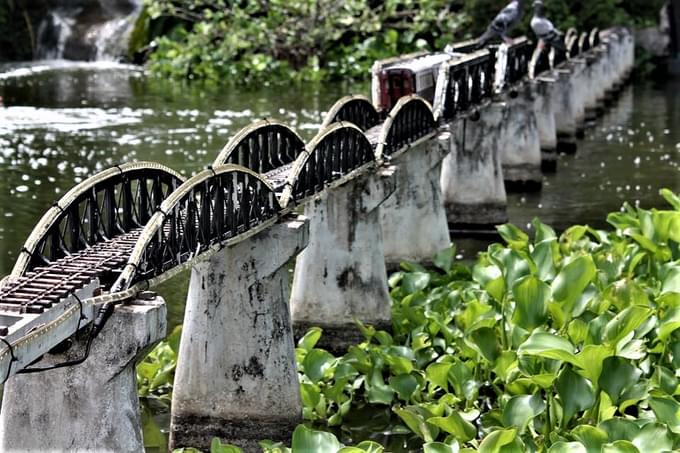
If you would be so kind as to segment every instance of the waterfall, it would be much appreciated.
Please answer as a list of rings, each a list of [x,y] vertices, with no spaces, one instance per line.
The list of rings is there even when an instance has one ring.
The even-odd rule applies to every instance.
[[[55,6],[51,8],[38,29],[37,50],[36,55],[37,59],[60,59],[92,61],[97,60],[117,61],[126,58],[128,40],[141,9],[141,0],[58,0]]]

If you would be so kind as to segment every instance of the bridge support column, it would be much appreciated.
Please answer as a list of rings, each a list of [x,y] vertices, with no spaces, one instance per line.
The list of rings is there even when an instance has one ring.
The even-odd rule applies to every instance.
[[[580,57],[569,60],[568,64],[570,68],[570,95],[573,101],[576,128],[575,133],[576,138],[582,139],[585,134],[586,108],[588,100],[588,84],[589,82],[587,61]]]
[[[545,172],[555,172],[557,168],[557,137],[555,117],[552,98],[555,94],[555,86],[556,80],[548,77],[539,77],[538,79],[531,82],[534,93],[534,108],[541,152],[541,169]]]
[[[479,116],[475,115],[470,118],[460,118],[449,125],[451,133],[450,153],[444,160],[442,167],[441,184],[449,226],[454,229],[482,229],[507,222],[507,200],[501,163],[498,131],[503,120],[503,106],[496,103],[490,103],[480,109]]]
[[[208,451],[212,437],[217,437],[251,451],[261,451],[257,446],[257,440],[268,439],[288,441],[293,429],[303,419],[288,302],[289,272],[287,264],[307,245],[309,224],[304,217],[281,222],[236,245],[223,249],[208,260],[193,266],[173,391],[170,441],[172,448],[192,446]]]
[[[400,262],[407,261],[423,263],[430,262],[435,254],[450,246],[451,242],[441,192],[440,180],[442,161],[449,151],[450,132],[446,131],[409,149],[391,161],[397,167],[396,190],[392,196],[387,199],[380,209],[386,262],[388,270],[398,268]]]
[[[534,107],[535,101],[530,84],[522,84],[517,87],[518,93],[517,97],[508,99],[505,103],[504,115],[499,134],[499,143],[504,180],[507,191],[539,191],[542,185],[541,159],[541,146]]]
[[[318,346],[336,352],[343,351],[347,346],[362,341],[363,337],[354,322],[355,319],[382,329],[391,329],[391,301],[388,291],[387,276],[380,210],[383,203],[396,189],[396,167],[383,167],[376,172],[370,171],[340,186],[329,188],[317,197],[305,204],[305,215],[310,218],[310,236],[309,245],[297,258],[291,297],[291,308],[296,336],[302,336],[309,327],[318,326],[325,331]]]
[[[97,338],[93,341],[88,359],[83,364],[32,374],[18,374],[6,382],[0,415],[0,451],[89,451],[144,452],[135,366],[153,344],[166,335],[166,307],[162,298],[154,296],[151,300],[138,300],[117,308]],[[73,345],[64,353],[46,355],[33,367],[47,367],[82,357],[86,350],[88,329],[83,329],[76,337]]]
[[[550,98],[554,113],[555,124],[557,136],[557,149],[558,153],[572,154],[577,151],[577,144],[576,140],[578,116],[576,100],[573,96],[573,89],[572,70],[568,68],[560,68],[553,73],[557,81],[553,86],[552,94]]]

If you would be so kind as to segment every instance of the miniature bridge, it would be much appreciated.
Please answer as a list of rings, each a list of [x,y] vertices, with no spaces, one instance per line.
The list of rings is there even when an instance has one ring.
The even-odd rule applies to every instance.
[[[333,324],[325,308],[303,306],[307,300],[323,298],[342,301],[376,299],[381,306],[373,316],[358,309],[353,314],[369,322],[389,321],[389,298],[386,293],[384,257],[414,257],[397,249],[415,228],[436,228],[435,247],[448,244],[448,226],[463,217],[462,224],[473,223],[455,206],[476,206],[468,201],[498,183],[482,179],[469,168],[483,168],[485,175],[506,169],[500,148],[517,133],[503,128],[514,109],[531,112],[530,124],[521,116],[518,127],[532,129],[537,150],[550,155],[562,144],[571,142],[590,111],[601,110],[604,99],[622,86],[632,65],[632,38],[626,29],[567,34],[568,53],[540,52],[524,37],[512,44],[478,50],[467,42],[449,47],[446,52],[433,55],[418,54],[376,63],[372,98],[351,95],[338,101],[330,110],[317,136],[307,144],[287,125],[263,119],[238,132],[218,155],[212,166],[185,181],[177,172],[157,163],[138,162],[120,165],[100,173],[77,185],[47,211],[24,245],[12,273],[0,285],[0,377],[36,371],[46,353],[55,356],[75,333],[93,325],[86,334],[87,351],[117,306],[138,299],[140,294],[186,269],[194,269],[189,297],[210,304],[214,295],[207,294],[206,282],[226,276],[214,274],[226,256],[246,269],[267,253],[284,262],[265,277],[254,271],[258,282],[276,276],[278,284],[266,283],[257,298],[266,299],[277,290],[283,303],[279,328],[290,330],[287,289],[279,282],[283,263],[307,249],[298,259],[291,302],[293,319],[300,326]],[[187,370],[193,358],[187,359],[187,367],[178,366],[173,409],[174,444],[205,446],[207,436],[223,433],[213,425],[230,417],[202,414],[181,396],[196,393],[196,372]],[[34,414],[11,419],[20,398],[11,395],[27,388],[11,379],[0,422],[4,448],[25,444],[12,434],[16,424],[36,419]],[[200,309],[188,303],[181,354],[194,357],[190,343],[204,344],[207,358],[208,341],[196,340],[192,325]],[[403,76],[414,62],[437,60],[429,85]],[[332,248],[346,249],[353,263],[314,265],[315,253],[332,255]],[[272,346],[270,332],[258,340],[288,357],[287,382],[297,389],[295,372],[289,366],[293,342]],[[376,246],[382,268],[363,256],[360,243]],[[41,386],[53,371],[20,377]],[[410,233],[403,231],[406,216],[435,226],[413,226]],[[289,422],[276,421],[282,431],[295,423],[300,415],[292,414]],[[415,191],[430,207],[423,208],[413,200]],[[490,122],[500,104],[505,114]],[[140,350],[157,339],[149,334]],[[366,279],[358,270],[373,266]],[[510,159],[506,170],[512,173],[514,161]],[[113,450],[140,447],[134,443]],[[290,250],[279,252],[288,239]],[[196,418],[211,429],[197,427]],[[295,214],[304,208],[306,219]],[[322,283],[312,285],[315,274]],[[164,324],[155,332],[161,338]],[[474,182],[486,185],[475,189]]]

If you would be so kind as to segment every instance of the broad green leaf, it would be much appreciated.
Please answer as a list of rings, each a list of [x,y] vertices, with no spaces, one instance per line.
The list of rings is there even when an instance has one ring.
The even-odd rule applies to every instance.
[[[604,340],[611,344],[615,345],[622,339],[632,332],[644,322],[653,312],[648,308],[640,306],[630,306],[619,313],[605,326],[604,333]]]
[[[367,393],[367,398],[370,403],[390,405],[392,402],[394,395],[394,391],[390,386],[385,384],[381,369],[377,367],[370,373],[370,379],[366,381]]]
[[[579,425],[571,431],[573,437],[584,445],[588,453],[601,451],[603,445],[608,442],[608,437],[605,431],[596,427],[588,425]]]
[[[393,390],[395,390],[400,398],[403,400],[408,401],[418,388],[418,383],[415,377],[409,374],[404,374],[396,376],[390,377],[388,381]]]
[[[658,336],[660,341],[666,341],[671,334],[680,327],[680,307],[674,307],[666,312],[662,318],[658,330]]]
[[[303,366],[306,374],[312,382],[316,383],[324,379],[325,373],[336,363],[336,358],[325,350],[317,349],[312,349],[307,354],[303,362]]]
[[[494,265],[484,266],[477,264],[473,270],[473,279],[480,284],[495,300],[500,301],[503,299],[505,292],[505,281],[503,277],[502,272],[499,267]]]
[[[436,254],[433,260],[433,264],[438,268],[446,272],[450,272],[453,264],[455,260],[456,251],[456,247],[452,246]]]
[[[303,425],[298,425],[293,433],[291,445],[293,452],[326,452],[333,453],[338,451],[342,446],[335,436],[330,433],[322,431],[318,431],[308,428]]]
[[[448,386],[449,372],[452,366],[452,363],[433,363],[427,367],[426,372],[426,377],[428,381],[448,392]]]
[[[551,291],[549,286],[534,276],[526,276],[518,281],[512,289],[513,296],[515,300],[516,304],[513,316],[513,322],[527,330],[531,330],[543,324],[547,318],[547,314],[548,302],[551,296]]]
[[[570,313],[573,306],[588,285],[594,278],[596,274],[596,268],[591,256],[587,255],[576,258],[563,267],[553,281],[551,287],[553,296],[555,300],[567,308],[567,312]]]
[[[236,446],[224,443],[223,443],[217,438],[213,438],[211,442],[210,449],[210,453],[243,453],[242,449]]]
[[[575,347],[566,339],[546,332],[534,331],[528,339],[519,347],[518,352],[519,355],[525,354],[563,361],[571,363],[575,362],[576,358],[574,354]]]
[[[393,410],[413,433],[414,433],[426,442],[432,442],[437,437],[438,431],[435,426],[432,430],[426,422],[424,417],[413,408],[411,406],[406,408],[394,408]]]
[[[660,194],[676,211],[680,211],[680,197],[679,197],[669,189],[664,188],[660,190]]]
[[[531,259],[535,262],[538,273],[537,277],[543,281],[553,280],[555,274],[554,254],[556,246],[556,241],[552,240],[553,241],[546,241],[538,243],[531,252]]]
[[[412,272],[404,275],[401,282],[401,287],[403,291],[407,294],[411,294],[420,291],[424,290],[429,285],[430,281],[430,274],[425,272]]]
[[[307,331],[305,335],[298,341],[298,347],[303,349],[308,352],[314,348],[321,337],[323,332],[321,328],[317,327],[313,327]]]
[[[375,442],[371,441],[361,441],[356,447],[361,449],[362,450],[367,453],[381,453],[384,451],[384,447],[381,445]]]
[[[529,239],[528,235],[521,230],[517,227],[511,224],[505,224],[497,227],[497,230],[501,236],[511,248],[518,250],[522,250],[526,249]]]
[[[503,425],[507,428],[513,427],[518,429],[519,435],[523,434],[531,420],[545,411],[546,405],[539,395],[519,395],[513,397],[508,401],[503,409],[502,417]]]
[[[641,429],[634,421],[621,418],[613,418],[600,423],[599,427],[606,432],[610,441],[624,440],[631,441],[639,435]]]
[[[666,424],[671,431],[677,434],[680,434],[680,403],[671,397],[651,397],[649,400],[649,404],[659,421]]]
[[[495,329],[487,327],[483,327],[472,331],[469,335],[469,345],[477,351],[480,355],[493,364],[500,353],[500,349]]]
[[[460,413],[454,411],[446,417],[433,417],[427,420],[427,422],[436,426],[449,434],[453,435],[457,440],[464,443],[475,438],[477,434],[477,429],[473,424],[461,417]]]
[[[321,396],[319,388],[313,384],[302,382],[300,385],[301,398],[303,403],[306,407],[316,407],[319,402]]]
[[[439,442],[431,442],[423,444],[423,453],[459,453],[459,446],[457,442],[454,442],[452,445]]]
[[[517,436],[517,433],[516,429],[507,429],[501,430],[494,431],[487,435],[482,441],[479,447],[479,453],[500,453],[504,446],[508,445],[514,442]]]
[[[633,443],[626,441],[621,440],[611,443],[604,444],[602,448],[602,453],[640,453],[637,447]]]
[[[563,420],[563,425],[566,425],[573,416],[577,413],[591,408],[595,401],[595,395],[590,381],[572,371],[571,366],[565,366],[558,378],[556,382],[556,389],[562,403],[564,413]]]
[[[638,449],[642,453],[659,453],[672,450],[673,448],[673,441],[667,427],[659,423],[655,423],[651,422],[644,425],[638,434],[631,441]]]
[[[555,443],[548,449],[548,453],[589,453],[584,445],[579,442],[567,442],[561,441]]]
[[[639,380],[642,373],[639,369],[632,365],[629,361],[619,357],[609,357],[604,360],[601,374],[599,379],[598,384],[610,397],[613,403],[617,405],[620,403],[621,397],[626,390],[631,387]]]

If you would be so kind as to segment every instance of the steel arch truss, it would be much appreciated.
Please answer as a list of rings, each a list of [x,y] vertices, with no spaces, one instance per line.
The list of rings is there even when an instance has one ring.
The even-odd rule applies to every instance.
[[[292,163],[305,148],[304,142],[295,131],[286,125],[277,121],[261,120],[250,125],[241,130],[234,136],[220,153],[214,162],[214,166],[229,164],[239,165],[250,169],[258,173],[266,173],[279,167]]]
[[[54,261],[144,226],[164,200],[182,183],[183,178],[171,169],[156,163],[139,162],[121,165],[104,171],[84,181],[73,188],[48,210],[36,226],[22,249],[11,275],[18,277],[37,267],[47,265]]]
[[[403,148],[413,143],[434,131],[437,126],[431,106],[427,101],[416,95],[411,95],[400,99],[388,116],[387,120],[383,123],[376,155],[379,159],[393,155]]]
[[[376,126],[382,121],[379,113],[367,97],[358,95],[343,97],[334,104],[329,111],[321,127],[322,130],[336,122],[348,122],[354,124],[364,131]]]
[[[282,210],[271,186],[259,175],[248,169],[234,165],[222,165],[200,173],[185,182],[161,205],[158,211],[144,228],[125,268],[111,291],[122,291],[141,281],[153,279],[172,269],[188,263],[213,246],[247,233],[276,219]]]
[[[315,195],[322,191],[329,184],[345,177],[350,173],[374,161],[375,153],[371,144],[368,139],[358,127],[349,123],[334,123],[319,133],[308,146],[306,151],[297,159],[290,173],[281,197],[281,205],[286,208],[293,201],[299,203],[304,199]]]

